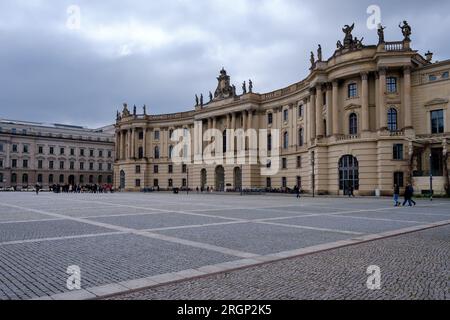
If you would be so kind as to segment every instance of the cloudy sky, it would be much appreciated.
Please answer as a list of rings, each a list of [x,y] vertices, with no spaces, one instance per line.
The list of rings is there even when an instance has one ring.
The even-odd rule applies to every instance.
[[[186,111],[194,107],[194,95],[214,91],[219,70],[224,66],[239,89],[244,80],[253,79],[256,92],[268,92],[299,81],[308,75],[309,54],[321,42],[326,59],[334,52],[336,41],[343,39],[342,26],[356,22],[354,36],[363,37],[366,44],[375,44],[377,40],[376,31],[367,27],[369,5],[378,5],[381,9],[382,24],[387,25],[386,36],[387,41],[402,40],[398,24],[405,19],[413,26],[413,47],[423,53],[429,49],[435,53],[435,60],[450,59],[450,44],[447,40],[450,27],[450,1],[444,0],[415,1],[378,1],[344,0],[338,1],[268,0],[101,0],[0,0],[0,118],[28,120],[74,124],[95,127],[113,123],[116,111],[124,102],[141,107],[145,103],[152,114]]]

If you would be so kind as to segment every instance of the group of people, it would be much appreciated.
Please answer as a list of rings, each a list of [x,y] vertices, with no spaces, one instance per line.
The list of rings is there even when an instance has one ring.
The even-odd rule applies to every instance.
[[[106,193],[114,191],[113,186],[110,184],[96,185],[98,184],[82,185],[78,185],[66,184],[62,185],[58,184],[53,184],[55,185],[50,186],[50,192],[57,193]],[[43,188],[39,184],[35,184],[35,191],[37,195]]]
[[[400,197],[400,186],[396,184],[394,187],[394,202],[396,207],[403,206],[407,204],[410,206],[416,206],[416,202],[413,200],[414,192],[413,186],[410,184],[407,185],[405,189],[404,196],[404,200],[403,204],[399,201]]]

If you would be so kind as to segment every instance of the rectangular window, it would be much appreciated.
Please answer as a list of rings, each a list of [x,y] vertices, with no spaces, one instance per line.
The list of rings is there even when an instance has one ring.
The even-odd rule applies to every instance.
[[[89,163],[89,170],[92,171],[94,170],[94,163],[90,162],[92,163]]]
[[[99,163],[98,165],[99,171],[103,171],[103,163]]]
[[[395,144],[393,147],[393,159],[396,160],[403,160],[403,144]]]
[[[283,118],[284,122],[287,122],[289,119],[289,110],[287,109],[283,111]]]
[[[103,156],[103,150],[99,150],[99,157],[102,158]]]
[[[108,150],[108,158],[111,158],[112,156],[112,151],[110,150]]]
[[[156,165],[154,167],[154,173],[157,174],[159,173],[159,167],[160,166]]]
[[[272,187],[272,182],[271,178],[267,177],[269,178],[266,178],[266,187],[269,189],[273,188]]]
[[[173,165],[169,165],[168,168],[168,173],[171,174],[173,173]]]
[[[3,144],[0,143],[0,152],[4,152],[4,148]]]
[[[304,107],[303,105],[299,105],[298,114],[299,118],[303,118],[304,116]]]
[[[431,112],[431,128],[432,134],[440,134],[444,133],[444,114],[443,110],[437,110]]]
[[[85,150],[84,149],[80,149],[80,156],[84,156],[85,154]]]
[[[43,154],[43,146],[39,146],[38,148],[38,152],[39,154]]]
[[[142,131],[140,131],[138,137],[139,140],[143,140],[144,134],[144,132]]]
[[[17,159],[12,159],[12,162],[11,167],[13,168],[17,168]]]
[[[80,170],[84,170],[84,162],[80,162]]]
[[[282,188],[287,188],[287,178],[286,177],[282,177]]]
[[[287,158],[282,158],[282,169],[287,169]]]
[[[154,187],[159,187],[159,180],[158,179],[154,179],[154,181],[153,182],[155,183],[153,183]]]
[[[28,145],[24,145],[23,148],[23,153],[28,153],[29,152],[29,148]]]
[[[358,88],[356,83],[353,83],[348,85],[348,98],[356,98],[358,95]]]
[[[273,124],[273,115],[272,113],[268,113],[267,117],[268,121],[269,126],[270,125]]]
[[[38,160],[38,169],[43,169],[43,160]]]
[[[75,168],[75,164],[72,160],[72,162],[70,162],[70,170],[74,170]]]
[[[135,183],[135,187],[140,187],[141,185],[141,180],[140,179],[136,179]]]
[[[141,166],[139,165],[138,164],[135,168],[135,172],[136,174],[140,174],[141,172]]]
[[[156,130],[158,131],[154,131],[154,138],[155,140],[159,140],[160,138],[160,131]]]
[[[397,78],[393,77],[387,77],[386,80],[387,92],[390,93],[397,93]]]
[[[54,169],[54,161],[49,161],[49,169]]]
[[[110,163],[108,163],[108,171],[112,171],[112,164]]]
[[[65,153],[65,148],[60,148],[60,155],[64,155]]]
[[[72,148],[70,150],[70,155],[73,156],[75,155],[75,150],[76,149]]]
[[[3,159],[0,159],[0,168],[3,168]],[[0,181],[1,183],[1,179]]]
[[[297,168],[302,168],[302,158],[301,156],[297,156]]]
[[[396,185],[400,187],[400,188],[404,187],[404,173],[402,172],[395,172],[394,175],[394,185]]]
[[[28,168],[28,160],[23,160],[23,168]]]
[[[64,169],[64,161],[60,161],[60,166],[59,167],[60,169]]]
[[[184,179],[182,179],[182,187],[187,187],[187,181],[184,177]]]
[[[18,151],[18,145],[14,144],[12,146],[12,152],[17,153]]]
[[[94,150],[90,149],[92,150],[89,150],[89,155],[90,157],[94,157]]]
[[[182,167],[182,173],[187,173],[187,165],[183,164]]]
[[[170,179],[168,181],[168,187],[171,187],[169,188],[173,187],[173,181],[174,180]]]
[[[54,147],[50,147],[49,150],[49,154],[53,155],[54,153]]]

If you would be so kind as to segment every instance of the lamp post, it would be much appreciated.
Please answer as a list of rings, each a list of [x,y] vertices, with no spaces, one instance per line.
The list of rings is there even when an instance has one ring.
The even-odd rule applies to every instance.
[[[187,187],[186,185],[187,189],[187,195],[189,195],[189,169],[187,168],[186,172],[187,176],[186,183],[187,181]]]
[[[432,163],[432,153],[430,149],[429,161],[430,177],[430,201],[433,201],[433,180]]]
[[[241,177],[240,178],[241,182],[240,191],[242,197],[243,195],[243,167],[241,163],[240,168]]]
[[[312,173],[312,193],[313,199],[315,196],[315,153],[313,150],[311,154]]]

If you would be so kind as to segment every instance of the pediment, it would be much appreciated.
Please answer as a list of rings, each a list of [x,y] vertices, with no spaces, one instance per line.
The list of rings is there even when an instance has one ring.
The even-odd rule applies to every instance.
[[[440,98],[436,98],[432,100],[425,103],[425,107],[437,105],[443,105],[448,104],[449,100],[448,99]]]
[[[359,109],[363,106],[356,104],[352,104],[354,103],[347,105],[345,108],[345,110],[352,110]]]

